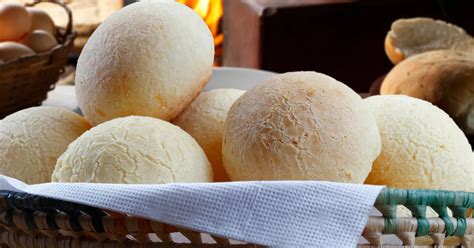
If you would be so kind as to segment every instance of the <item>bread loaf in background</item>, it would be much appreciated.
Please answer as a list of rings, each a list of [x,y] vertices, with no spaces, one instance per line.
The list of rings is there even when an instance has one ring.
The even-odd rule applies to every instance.
[[[448,49],[463,51],[474,51],[474,42],[472,37],[463,29],[459,27],[440,20],[436,20],[429,18],[411,18],[409,19],[400,19],[392,23],[391,29],[388,33],[385,39],[385,50],[388,57],[394,64],[398,64],[403,60],[411,56],[428,51]]]
[[[423,53],[413,56],[396,65],[387,75],[382,83],[380,93],[381,95],[400,94],[411,96],[428,101],[441,108],[452,117],[465,133],[470,134],[474,134],[474,54],[449,50],[440,50]]]

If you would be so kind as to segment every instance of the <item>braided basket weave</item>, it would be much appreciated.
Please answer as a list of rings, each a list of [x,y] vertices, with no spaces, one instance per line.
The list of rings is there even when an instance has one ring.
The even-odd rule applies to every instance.
[[[6,191],[0,191],[0,247],[37,247],[44,248],[51,247],[66,248],[85,247],[89,248],[140,247],[261,247],[256,245],[237,243],[225,238],[216,237],[137,217],[121,214],[83,205],[22,193],[17,193]],[[429,236],[434,241],[433,245],[442,246],[447,236],[451,241],[451,245],[469,247],[473,245],[474,227],[474,220],[471,215],[474,207],[474,193],[441,191],[385,189],[380,194],[374,206],[382,212],[383,216],[371,216],[362,235],[370,242],[366,245],[359,245],[359,247],[370,247],[381,245],[385,234],[395,234],[405,245],[414,246],[416,237]],[[397,205],[403,205],[412,211],[413,217],[407,218],[397,218]],[[438,213],[440,217],[426,218],[426,210],[429,205]],[[176,235],[183,235],[189,243],[175,243]],[[448,216],[448,208],[452,211],[453,216]],[[396,244],[389,247],[404,247]]]
[[[21,57],[8,63],[0,64],[0,119],[10,114],[25,108],[40,105],[47,97],[47,93],[54,88],[55,84],[58,80],[60,75],[64,72],[64,68],[67,62],[69,53],[73,46],[75,35],[72,29],[72,14],[70,10],[62,1],[56,0],[38,0],[26,6],[33,6],[41,2],[51,2],[63,7],[68,15],[68,24],[66,29],[59,28],[56,37],[59,44],[50,51]]]

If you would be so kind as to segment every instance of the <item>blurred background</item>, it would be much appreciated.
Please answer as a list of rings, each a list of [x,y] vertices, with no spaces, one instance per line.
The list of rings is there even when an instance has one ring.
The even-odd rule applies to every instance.
[[[474,7],[474,1],[469,0],[292,0],[177,0],[195,10],[207,23],[213,35],[216,48],[215,66],[233,66],[255,68],[279,72],[306,70],[313,70],[327,74],[345,83],[358,92],[367,92],[374,80],[388,72],[393,66],[385,54],[383,45],[385,36],[392,22],[400,18],[416,17],[421,16],[444,20],[462,27],[470,34],[474,34],[474,22],[472,18]],[[117,10],[136,1],[132,0],[64,0],[73,11],[74,23],[74,30],[78,33],[66,72],[62,75],[59,84],[73,84],[74,67],[81,50],[88,38],[102,21]],[[47,11],[58,25],[65,25],[67,18],[62,8],[48,3],[38,5]],[[0,2],[31,2],[31,0],[0,0]]]

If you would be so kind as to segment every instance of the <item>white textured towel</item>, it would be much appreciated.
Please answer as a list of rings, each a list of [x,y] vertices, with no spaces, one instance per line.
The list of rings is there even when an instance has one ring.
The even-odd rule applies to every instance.
[[[0,190],[6,190],[22,192],[74,202],[143,217],[227,238],[263,245],[278,247],[355,247],[367,220],[369,212],[382,187],[376,186],[310,181],[277,181],[255,182],[206,183],[153,185],[85,184],[52,183],[33,185],[27,185],[15,179],[0,175]]]

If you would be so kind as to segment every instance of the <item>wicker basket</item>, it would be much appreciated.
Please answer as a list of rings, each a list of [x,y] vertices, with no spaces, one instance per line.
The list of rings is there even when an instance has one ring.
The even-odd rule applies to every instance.
[[[64,72],[64,68],[68,59],[68,55],[72,48],[75,35],[72,29],[72,14],[69,8],[64,4],[57,0],[37,0],[27,6],[32,6],[42,2],[51,2],[59,5],[64,8],[68,15],[68,24],[66,28],[58,28],[57,40],[59,44],[50,51],[38,54],[21,57],[13,61],[4,64],[0,64],[0,119],[19,110],[30,107],[40,105],[47,97],[48,91],[52,90],[59,78],[60,74]]]
[[[194,247],[261,247],[253,244],[238,244],[227,239],[212,236],[137,217],[120,214],[78,204],[21,193],[15,193],[7,191],[0,191],[0,247],[38,247],[42,248],[53,247],[63,248],[84,247],[94,248],[103,247]],[[473,240],[474,232],[474,218],[470,217],[474,203],[474,193],[441,191],[385,189],[380,194],[374,206],[384,214],[379,217],[371,216],[362,235],[371,243],[360,247],[380,246],[385,234],[396,234],[404,245],[414,246],[416,237],[429,236],[435,241],[435,245],[442,246],[446,237],[455,236],[459,237],[453,245],[468,247]],[[414,218],[397,218],[396,213],[397,205],[404,205],[412,211]],[[426,209],[428,205],[440,214],[438,218],[426,218]],[[176,244],[174,239],[177,235],[183,235],[189,242]],[[452,209],[453,217],[448,216],[447,208]],[[392,245],[388,247],[404,247],[401,245]]]

